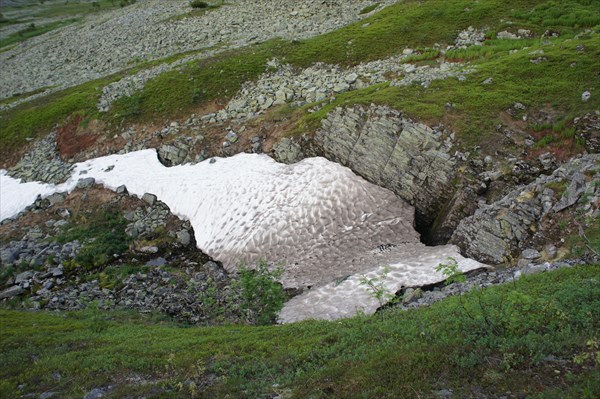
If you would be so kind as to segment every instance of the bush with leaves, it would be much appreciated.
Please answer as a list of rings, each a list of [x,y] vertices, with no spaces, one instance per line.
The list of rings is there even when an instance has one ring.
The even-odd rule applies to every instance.
[[[277,280],[284,271],[280,268],[273,270],[269,270],[267,262],[260,260],[255,270],[242,265],[240,266],[239,273],[240,295],[240,308],[246,321],[251,324],[262,325],[273,324],[276,320],[278,312],[282,309],[285,299],[285,293],[283,287]]]

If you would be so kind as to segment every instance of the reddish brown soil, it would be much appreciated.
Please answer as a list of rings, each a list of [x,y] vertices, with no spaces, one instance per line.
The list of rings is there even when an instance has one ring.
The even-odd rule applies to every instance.
[[[100,123],[97,121],[92,121],[85,127],[82,126],[83,117],[79,115],[74,115],[67,120],[63,125],[58,128],[57,133],[57,147],[60,157],[66,160],[72,159],[94,145],[98,138],[99,131],[101,131]]]

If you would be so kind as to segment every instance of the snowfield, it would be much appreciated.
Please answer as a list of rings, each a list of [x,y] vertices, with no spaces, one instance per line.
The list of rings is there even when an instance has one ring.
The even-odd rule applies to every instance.
[[[110,190],[124,184],[130,193],[139,196],[150,193],[169,206],[172,212],[192,222],[198,248],[222,263],[228,271],[235,271],[240,262],[251,265],[261,258],[284,268],[281,283],[288,288],[313,288],[289,301],[281,312],[280,322],[289,322],[312,318],[332,319],[351,316],[358,311],[373,313],[380,304],[360,282],[361,275],[385,280],[385,288],[392,293],[403,287],[435,283],[445,278],[434,270],[438,264],[454,256],[463,272],[485,266],[462,257],[455,246],[428,247],[420,243],[418,233],[413,229],[414,209],[388,190],[369,183],[347,168],[322,158],[310,158],[293,165],[279,164],[266,155],[242,154],[227,158],[216,158],[193,165],[184,165],[168,168],[159,163],[155,150],[144,150],[121,155],[113,155],[90,160],[75,165],[71,179],[58,186],[38,183],[22,183],[0,171],[0,219],[11,218],[35,201],[37,195],[46,196],[75,189],[78,179],[92,177]]]

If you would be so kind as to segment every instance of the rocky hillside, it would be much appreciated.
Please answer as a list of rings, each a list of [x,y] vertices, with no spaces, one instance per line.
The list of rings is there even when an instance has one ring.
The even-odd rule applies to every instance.
[[[12,329],[26,331],[34,342],[31,353],[13,330],[4,335],[0,392],[8,397],[362,397],[398,397],[391,387],[403,385],[406,397],[595,397],[597,369],[597,266],[600,260],[600,3],[589,0],[423,0],[385,1],[299,0],[162,1],[158,0],[36,1],[0,2],[0,216],[0,315]],[[90,322],[92,334],[119,334],[116,319],[136,329],[176,322],[198,328],[234,324],[233,330],[207,330],[219,353],[181,359],[182,344],[148,350],[162,361],[136,365],[79,351],[80,342],[55,340],[50,346],[27,325],[27,318],[68,330]],[[347,351],[336,357],[326,349],[347,341],[357,348],[354,333],[365,339],[372,333],[399,340],[406,333],[406,349],[424,352],[417,335],[443,353],[446,345],[473,349],[433,360],[446,368],[427,373],[417,358],[406,360],[428,378],[415,386],[409,374],[395,375],[378,391],[376,357],[357,375],[347,370],[362,354]],[[238,357],[220,345],[221,335],[240,330],[254,344],[276,329],[255,330],[240,325],[334,318],[378,311],[370,318],[340,322],[354,332],[324,333],[334,324],[304,323],[281,330],[292,337],[306,326],[306,340],[277,360],[257,351]],[[126,185],[108,180],[122,171],[113,160],[95,171],[93,159],[156,150],[146,169],[148,185],[140,192],[133,176]],[[80,374],[40,355],[58,358],[52,345],[97,359]],[[435,309],[454,309],[460,316],[452,331],[480,331],[455,338],[416,326],[445,324]],[[278,161],[278,172],[233,161],[245,153]],[[505,319],[507,313],[526,314],[530,306],[554,322],[546,332],[537,318]],[[198,213],[174,205],[185,198],[217,213],[198,222]],[[533,295],[557,284],[555,277],[521,277],[541,273],[566,277],[556,294]],[[33,376],[15,365],[25,355],[40,367]],[[218,174],[223,157],[232,159],[234,179]],[[508,382],[525,369],[534,385],[517,381],[512,392]],[[518,324],[531,326],[540,342],[527,341]],[[77,319],[64,325],[42,311],[46,310]],[[404,317],[411,319],[400,333],[391,325]],[[589,304],[589,310],[567,314],[579,302]],[[405,360],[383,356],[391,370]],[[299,175],[310,178],[302,189],[292,183]],[[211,166],[217,182],[199,176]],[[471,366],[475,381],[458,372]],[[409,317],[403,311],[434,306]],[[275,335],[271,344],[282,345],[286,337]],[[478,288],[502,284],[485,294]],[[102,378],[84,382],[96,370]],[[168,195],[158,191],[181,185]],[[389,346],[375,343],[367,352]]]

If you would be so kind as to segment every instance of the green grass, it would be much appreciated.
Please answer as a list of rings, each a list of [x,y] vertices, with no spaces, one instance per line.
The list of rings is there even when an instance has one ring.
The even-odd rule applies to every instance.
[[[0,332],[0,396],[13,397],[32,392],[55,391],[61,398],[81,397],[92,388],[117,384],[111,397],[139,396],[182,397],[222,397],[253,398],[282,393],[295,398],[392,398],[435,397],[433,391],[452,388],[455,397],[468,397],[478,390],[493,396],[505,395],[508,390],[518,397],[547,398],[596,398],[600,393],[600,377],[597,360],[600,311],[600,266],[582,266],[523,278],[516,283],[492,288],[445,300],[428,308],[407,312],[389,309],[381,315],[328,322],[306,322],[289,325],[265,327],[232,326],[203,328],[188,328],[141,316],[120,312],[101,313],[97,310],[57,314],[0,310],[2,325]],[[135,385],[125,380],[136,375],[150,381],[148,385]]]
[[[380,3],[374,3],[374,4],[367,6],[360,11],[359,14],[360,15],[367,14],[373,11],[378,7],[379,7]]]
[[[600,52],[600,35],[593,34],[586,38],[577,40],[557,39],[548,45],[538,44],[512,54],[502,45],[503,50],[493,51],[487,56],[472,64],[477,66],[476,73],[469,74],[464,82],[452,79],[434,81],[428,89],[420,86],[400,87],[391,87],[386,83],[360,90],[345,93],[336,96],[336,100],[319,111],[305,116],[300,123],[300,132],[313,131],[320,125],[320,121],[335,107],[356,104],[385,104],[404,111],[412,117],[434,123],[446,117],[451,117],[451,125],[464,144],[483,144],[496,134],[495,127],[500,121],[499,113],[511,107],[515,102],[520,102],[533,109],[550,106],[568,117],[592,112],[600,106],[600,98],[593,99],[586,103],[580,102],[581,93],[586,90],[600,91],[600,81],[594,77]],[[543,50],[547,61],[537,64],[530,62],[536,56],[529,53],[536,50]],[[444,106],[448,103],[456,104],[450,116]],[[578,52],[575,47],[580,44],[586,45],[586,52]],[[494,80],[490,86],[480,84],[490,76]],[[483,45],[477,52],[486,52]],[[565,130],[563,136],[569,136],[570,132]],[[576,61],[576,67],[569,66]]]
[[[266,63],[272,56],[272,50],[286,45],[278,40],[251,47],[241,51],[232,51],[208,60],[196,61],[189,64],[181,70],[176,70],[164,73],[148,82],[142,91],[130,97],[124,97],[116,101],[111,110],[109,118],[126,121],[155,118],[173,117],[187,112],[192,108],[201,104],[218,99],[232,97],[246,80],[253,80],[266,70]]]
[[[77,240],[83,245],[73,262],[69,264],[69,272],[74,272],[76,267],[82,267],[86,270],[102,268],[113,261],[113,255],[119,255],[125,252],[128,248],[131,238],[125,234],[126,221],[121,213],[117,210],[99,208],[77,214],[56,238],[58,242],[65,243]]]
[[[68,19],[70,20],[65,20],[53,22],[42,26],[37,26],[33,23],[26,28],[10,35],[5,38],[0,39],[0,48],[11,46],[15,44],[26,40],[33,37],[38,36],[56,29],[75,23],[79,21],[78,19]]]
[[[245,80],[255,79],[266,70],[265,61],[275,57],[300,67],[306,67],[317,61],[335,64],[355,64],[396,54],[406,47],[421,48],[440,42],[452,43],[459,31],[471,25],[492,24],[499,29],[505,26],[498,22],[500,18],[511,16],[514,9],[530,9],[532,2],[513,1],[512,11],[503,1],[491,1],[474,4],[469,1],[456,0],[442,2],[433,0],[425,2],[408,1],[389,7],[367,19],[334,32],[298,42],[272,41],[227,53],[210,60],[192,65],[182,70],[161,75],[149,83],[145,89],[131,99],[125,99],[114,109],[114,115],[129,120],[146,120],[151,117],[163,117],[168,114],[184,114],[194,107],[206,102],[233,96]],[[489,45],[469,51],[474,54],[450,54],[463,59],[481,59],[534,44],[534,40],[492,40]],[[427,50],[421,59],[433,59],[439,54],[436,50]],[[463,10],[468,6],[472,9],[468,13]],[[369,22],[370,26],[363,27],[364,22]]]
[[[79,86],[51,94],[42,98],[36,99],[28,103],[19,105],[9,110],[0,113],[0,123],[2,127],[0,134],[3,151],[9,152],[23,145],[28,137],[35,137],[40,134],[49,132],[55,125],[60,123],[73,113],[79,113],[89,115],[97,115],[96,105],[101,94],[101,88],[115,79],[110,77],[83,84]]]
[[[576,1],[549,1],[542,4],[529,11],[514,11],[513,16],[519,19],[523,19],[533,24],[544,27],[593,27],[600,24],[600,3],[594,0],[580,0]]]
[[[42,88],[34,90],[33,91],[19,94],[16,94],[11,97],[1,100],[0,99],[0,104],[2,105],[11,103],[19,100],[25,98],[41,93],[51,88],[52,87],[42,87]]]
[[[103,12],[112,9],[125,6],[136,1],[126,0],[95,0],[98,6],[94,6],[93,2],[78,0],[67,0],[63,1],[55,1],[42,4],[38,1],[33,1],[26,5],[14,7],[15,6],[3,7],[3,12],[8,12],[17,9],[21,12],[25,11],[27,18],[33,17],[42,18],[68,17],[72,16]]]

